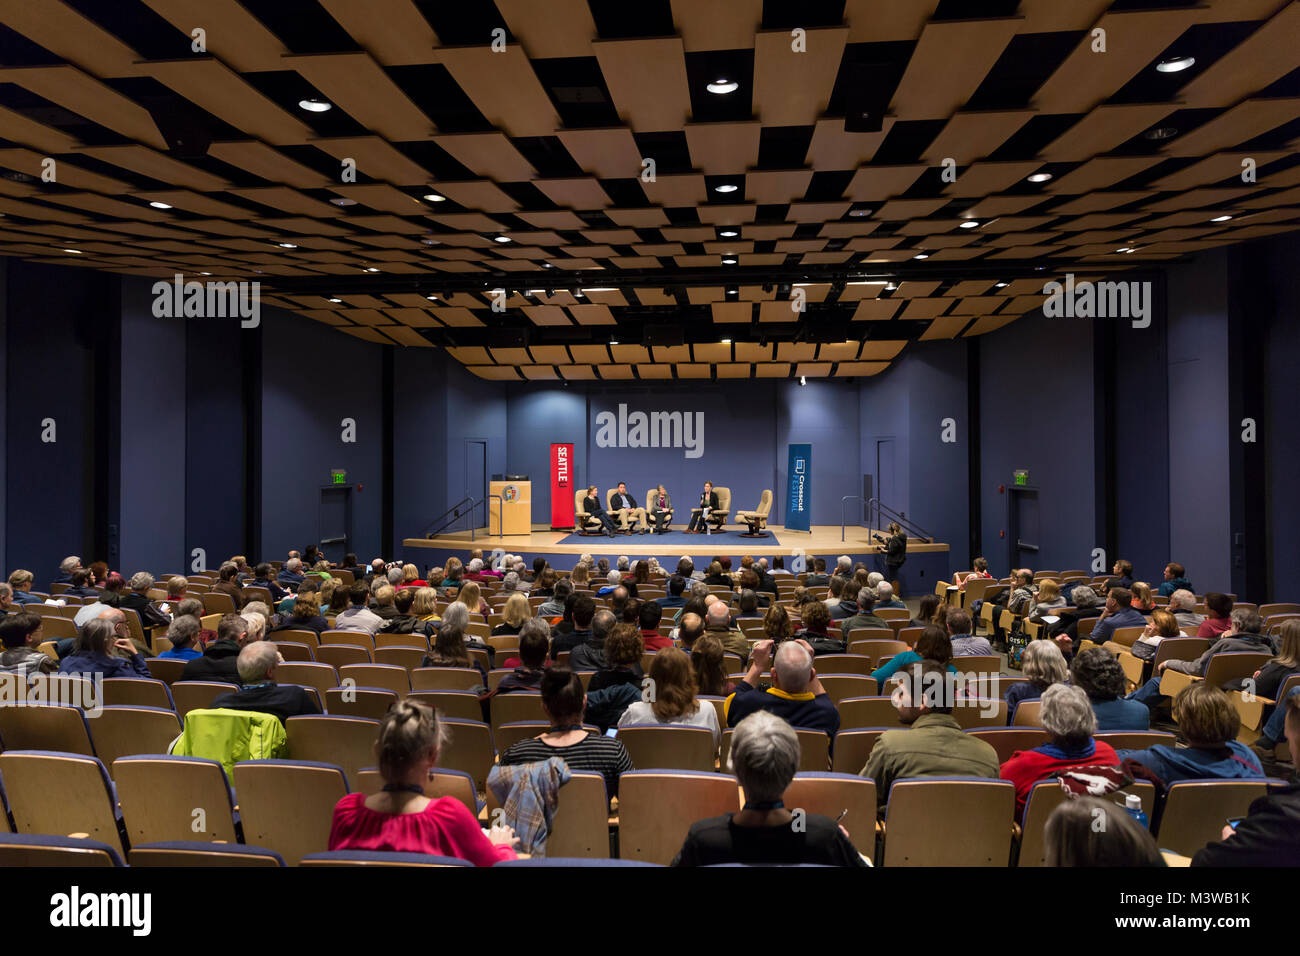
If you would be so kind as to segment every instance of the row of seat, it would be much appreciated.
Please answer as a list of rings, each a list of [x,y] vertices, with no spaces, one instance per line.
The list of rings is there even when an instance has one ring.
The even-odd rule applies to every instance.
[[[151,755],[117,758],[112,781],[105,766],[95,758],[42,751],[8,751],[0,755],[6,805],[19,834],[85,835],[122,853],[171,841],[241,842],[273,852],[293,866],[326,848],[334,805],[350,790],[348,774],[336,764],[293,760],[260,760],[237,763],[229,782],[219,763],[199,758]],[[1066,797],[1057,781],[1042,781],[1033,788],[1021,824],[1014,822],[1015,789],[1009,781],[959,777],[896,780],[879,812],[875,781],[855,775],[830,772],[798,773],[783,797],[787,807],[840,819],[860,853],[887,866],[1038,866],[1044,861],[1043,831],[1048,815]],[[617,819],[610,818],[602,775],[576,771],[561,791],[547,846],[547,855],[634,860],[662,864],[672,861],[693,821],[740,810],[744,798],[735,778],[727,775],[654,769],[625,772],[620,778]],[[1269,781],[1184,781],[1174,784],[1158,806],[1152,784],[1141,780],[1126,789],[1140,797],[1161,847],[1187,856],[1218,837],[1224,819],[1243,816]],[[480,804],[468,774],[437,769],[425,789],[427,796],[459,798],[479,818],[489,819],[496,803]],[[363,768],[351,778],[360,792],[373,793],[383,785],[377,769]]]

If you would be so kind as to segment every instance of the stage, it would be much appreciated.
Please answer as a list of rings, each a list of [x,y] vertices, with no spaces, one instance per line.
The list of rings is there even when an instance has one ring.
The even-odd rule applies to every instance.
[[[521,556],[528,565],[539,555],[558,569],[570,570],[582,553],[609,559],[612,565],[621,554],[633,561],[653,556],[669,571],[684,554],[702,571],[713,556],[731,556],[735,570],[742,556],[767,557],[771,566],[773,557],[783,556],[788,570],[791,558],[799,552],[826,559],[831,569],[840,554],[884,572],[882,556],[870,535],[876,533],[860,525],[846,528],[841,542],[841,526],[813,526],[809,533],[769,524],[769,536],[754,538],[742,536],[743,524],[720,534],[682,536],[680,529],[667,536],[651,534],[574,536],[572,529],[555,531],[546,526],[535,526],[528,535],[489,536],[484,529],[446,534],[430,538],[403,538],[403,559],[417,565],[423,573],[454,555],[464,560],[468,551],[481,548],[486,556],[496,549]],[[900,573],[905,594],[932,591],[936,580],[949,580],[954,569],[949,567],[949,544],[941,542],[927,543],[914,539],[908,542],[907,560]]]

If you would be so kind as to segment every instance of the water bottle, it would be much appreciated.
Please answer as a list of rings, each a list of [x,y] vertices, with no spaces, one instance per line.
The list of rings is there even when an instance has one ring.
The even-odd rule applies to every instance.
[[[1149,829],[1149,820],[1147,815],[1142,809],[1141,799],[1139,795],[1135,794],[1128,794],[1125,798],[1124,809],[1145,829]]]

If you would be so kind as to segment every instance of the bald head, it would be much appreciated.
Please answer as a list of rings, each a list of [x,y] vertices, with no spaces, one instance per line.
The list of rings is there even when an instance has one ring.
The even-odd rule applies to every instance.
[[[697,614],[693,612],[687,612],[682,615],[678,632],[679,639],[688,649],[699,636],[703,633],[704,627],[703,619]]]
[[[722,601],[718,600],[709,605],[706,614],[706,619],[708,626],[727,626],[730,621],[730,617],[728,607]]]
[[[106,608],[97,615],[98,619],[106,620],[115,625],[125,622],[126,618],[124,613],[121,609],[115,608]]]
[[[782,691],[795,694],[804,692],[812,677],[813,663],[812,657],[802,645],[795,641],[785,641],[778,646],[772,669],[774,683]]]

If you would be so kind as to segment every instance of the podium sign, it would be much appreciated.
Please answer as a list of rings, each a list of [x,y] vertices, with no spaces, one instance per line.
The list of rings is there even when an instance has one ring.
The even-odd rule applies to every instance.
[[[511,535],[526,535],[531,533],[531,481],[491,481],[489,488],[489,534],[494,536]]]
[[[552,443],[551,448],[551,525],[553,529],[572,529],[575,521],[573,477],[573,455],[574,445],[570,443]]]

